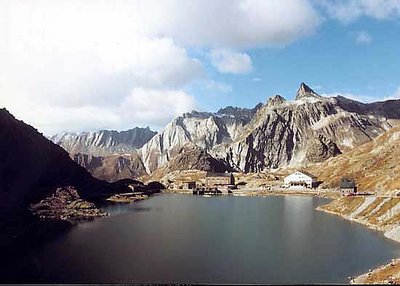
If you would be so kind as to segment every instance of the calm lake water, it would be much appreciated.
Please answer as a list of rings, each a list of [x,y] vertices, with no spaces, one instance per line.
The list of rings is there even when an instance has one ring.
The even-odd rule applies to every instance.
[[[320,198],[302,197],[238,197],[224,196],[208,198],[184,195],[160,195],[139,203],[109,207],[110,217],[81,223],[20,257],[18,265],[13,268],[23,282],[24,278],[42,282],[140,282],[203,283],[312,283],[348,282],[347,277],[361,273],[378,265],[388,262],[391,258],[400,256],[400,248],[396,243],[384,238],[382,234],[331,215],[315,211],[315,207],[328,201]]]

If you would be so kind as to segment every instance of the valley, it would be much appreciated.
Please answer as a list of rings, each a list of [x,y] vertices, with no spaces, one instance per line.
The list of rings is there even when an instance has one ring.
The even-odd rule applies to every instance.
[[[330,198],[330,202],[317,207],[318,211],[337,216],[382,232],[388,238],[400,243],[400,180],[398,158],[400,154],[400,107],[400,100],[366,104],[341,97],[322,97],[305,84],[301,83],[294,100],[290,102],[279,95],[271,96],[265,104],[259,104],[252,109],[228,107],[214,113],[193,111],[174,118],[162,131],[154,132],[147,128],[135,128],[125,131],[106,131],[58,134],[46,139],[32,127],[16,119],[6,109],[0,110],[0,121],[1,149],[10,151],[0,165],[3,176],[0,181],[2,188],[0,205],[3,217],[17,216],[21,213],[27,213],[41,220],[66,221],[74,225],[79,221],[109,216],[103,207],[109,204],[122,204],[137,203],[161,191],[166,194],[193,194],[191,184],[202,190],[213,189],[216,195],[221,190],[234,196],[247,196],[261,199],[265,197],[309,197]],[[314,189],[300,188],[291,188],[285,185],[284,178],[297,171],[312,174],[318,181]],[[221,177],[230,173],[235,182],[229,186],[216,185],[211,187],[209,181],[210,173]],[[342,192],[340,186],[342,178],[350,178],[356,182],[358,191],[349,196]],[[351,282],[387,282],[393,280],[392,274],[384,275],[384,266],[373,281],[370,273],[367,280],[357,278]],[[396,259],[393,267],[399,265]]]
[[[0,0],[0,284],[48,284],[231,285],[400,284],[400,0],[90,0]]]

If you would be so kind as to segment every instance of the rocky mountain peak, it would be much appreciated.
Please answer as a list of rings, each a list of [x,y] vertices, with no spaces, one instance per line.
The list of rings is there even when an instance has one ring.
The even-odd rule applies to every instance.
[[[216,113],[216,115],[221,116],[229,116],[239,118],[250,118],[263,106],[262,103],[258,103],[254,108],[244,108],[229,106],[219,109]]]
[[[267,102],[267,107],[277,106],[282,104],[286,102],[285,98],[281,97],[283,96],[277,95],[273,95],[275,96],[270,97]]]
[[[302,99],[305,98],[313,97],[320,98],[320,94],[319,96],[316,92],[303,82],[301,83],[296,95],[296,100]]]

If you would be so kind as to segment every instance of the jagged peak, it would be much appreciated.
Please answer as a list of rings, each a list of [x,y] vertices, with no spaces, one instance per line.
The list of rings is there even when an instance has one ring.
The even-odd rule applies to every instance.
[[[268,99],[267,103],[267,107],[270,107],[279,105],[286,102],[286,99],[284,98],[280,95],[277,94],[273,96]]]
[[[319,95],[312,89],[306,84],[303,82],[301,83],[296,95],[296,100],[297,100],[310,97],[317,98],[321,98],[321,96]]]
[[[176,117],[176,119],[179,118],[184,118],[182,119],[189,118],[194,118],[205,119],[211,117],[209,116],[213,116],[213,113],[204,111],[191,110],[193,111],[184,113],[180,116]]]

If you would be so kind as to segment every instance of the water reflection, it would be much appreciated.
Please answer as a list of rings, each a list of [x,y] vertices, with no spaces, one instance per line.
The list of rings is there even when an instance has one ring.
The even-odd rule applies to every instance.
[[[292,197],[284,196],[283,201],[284,209],[283,222],[282,226],[286,229],[283,231],[287,234],[288,238],[288,244],[291,245],[296,245],[296,246],[307,239],[312,228],[313,216],[315,212],[314,207],[314,198],[310,197]]]

